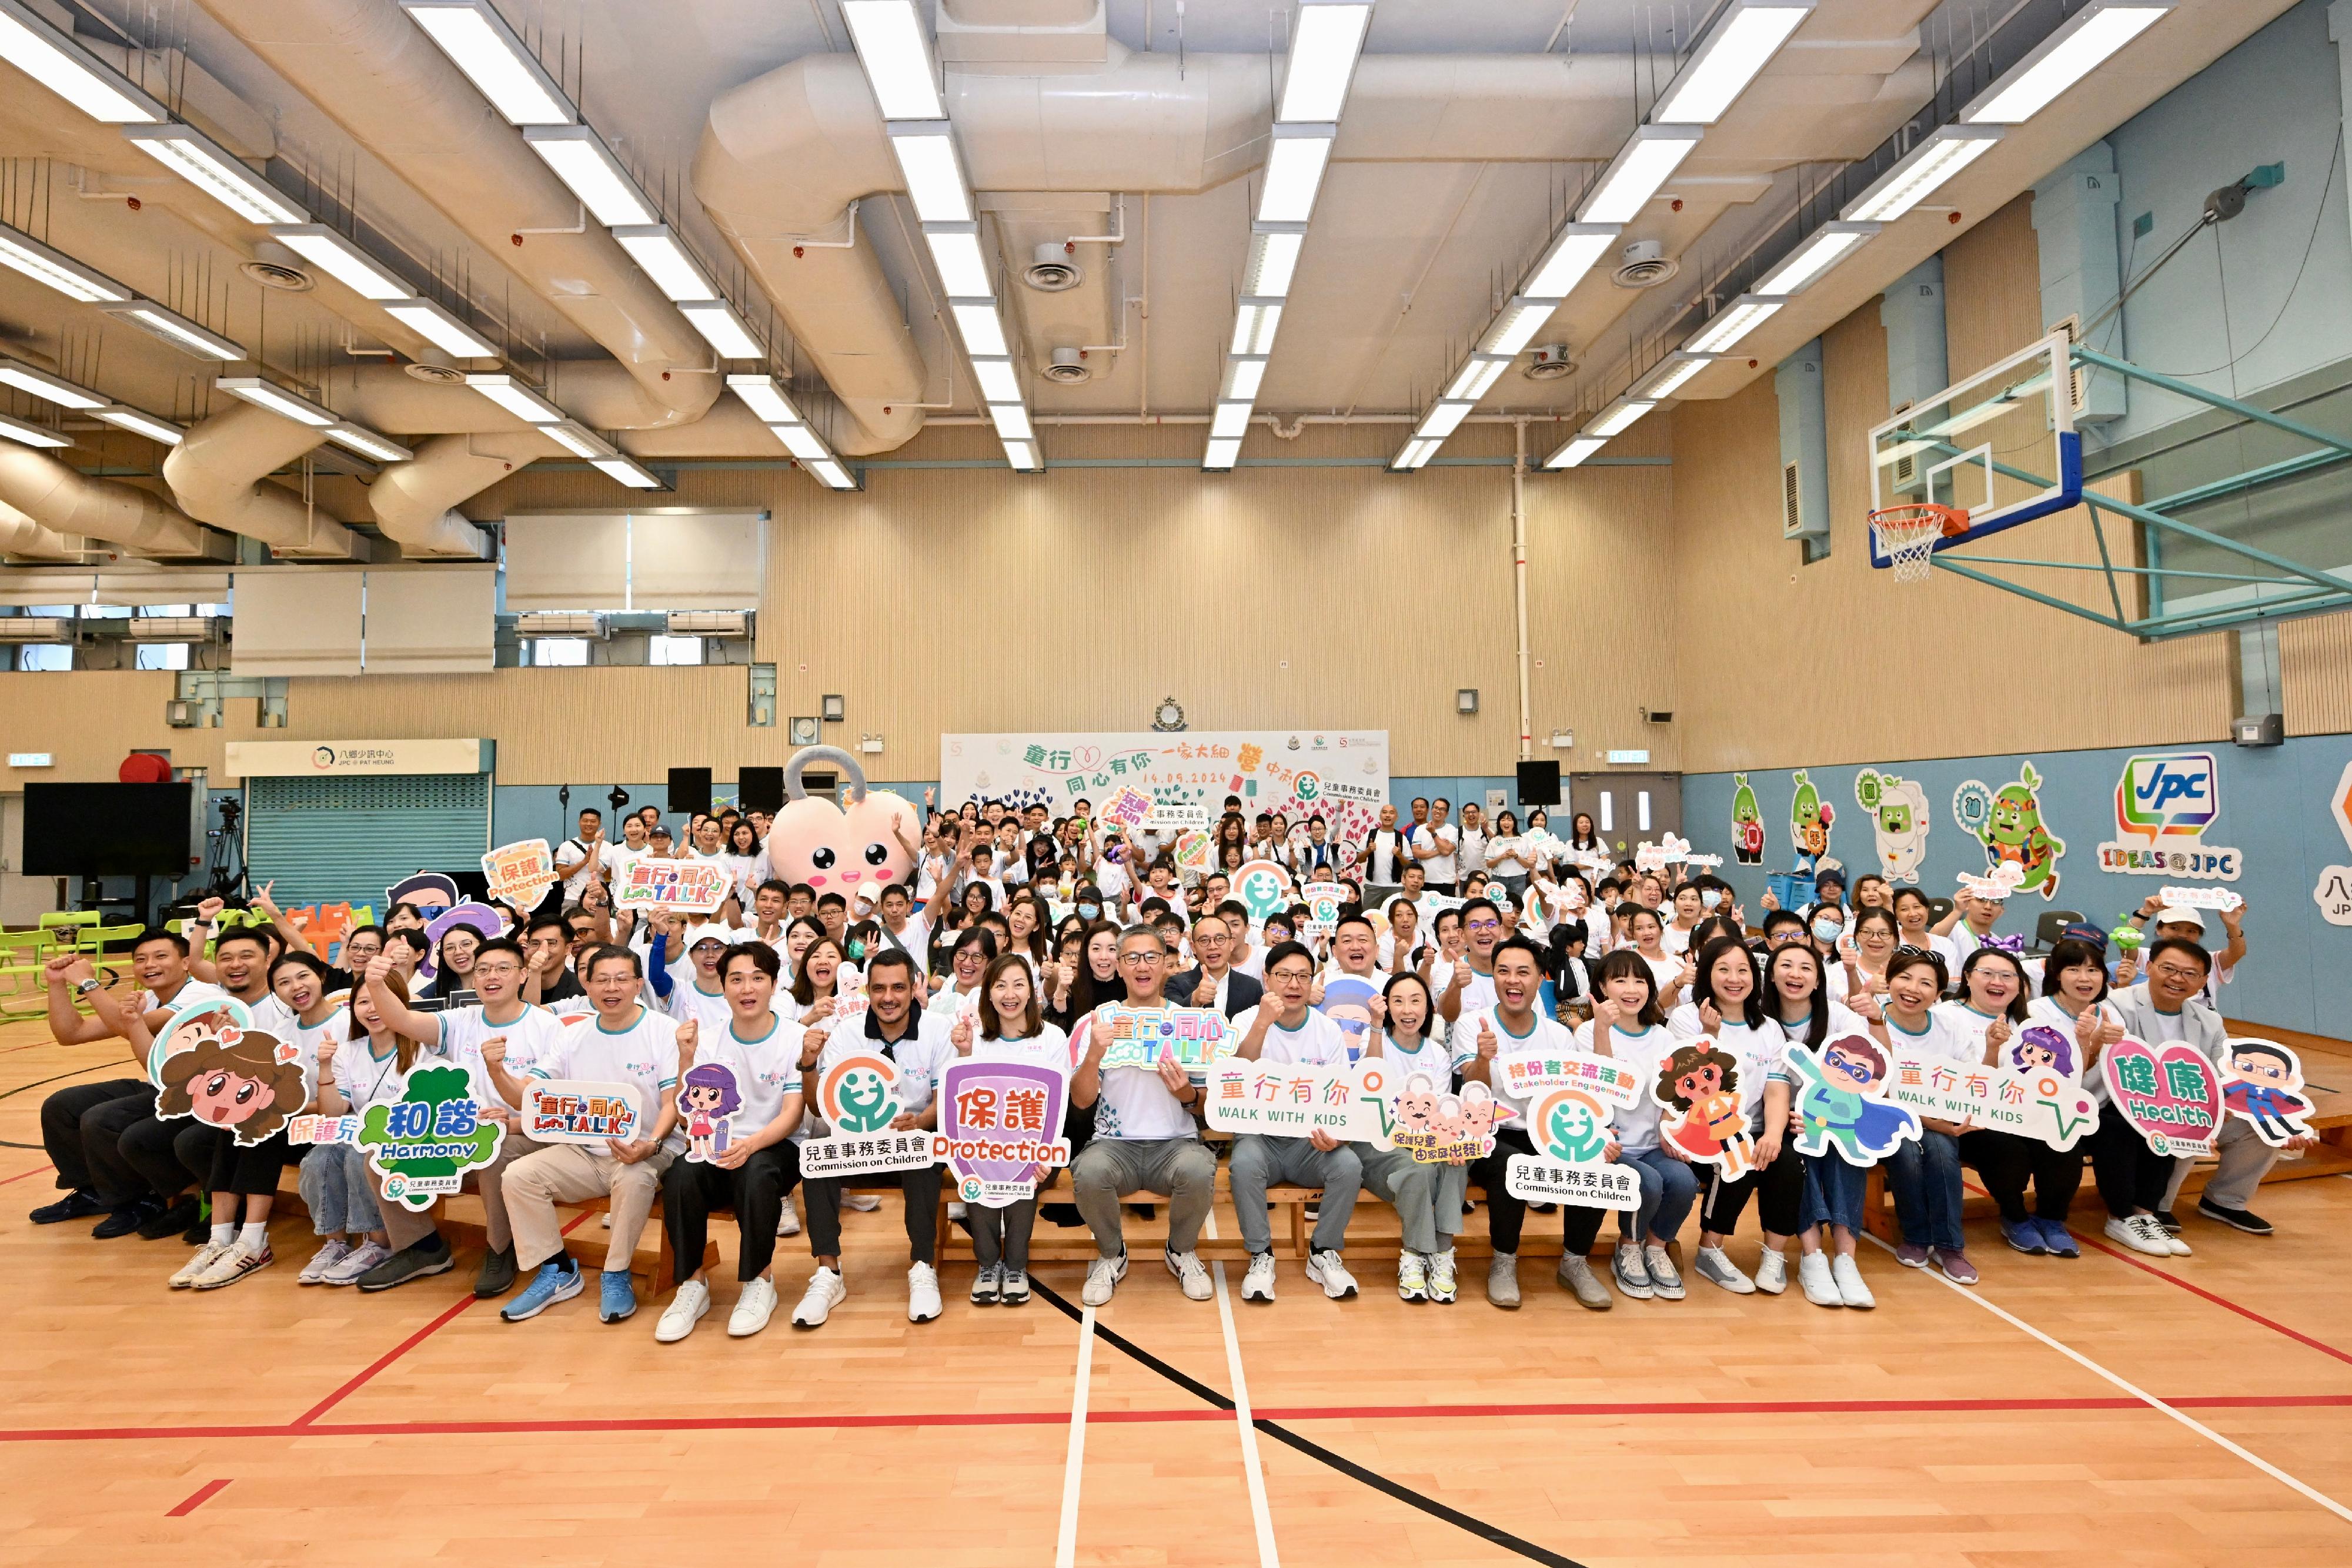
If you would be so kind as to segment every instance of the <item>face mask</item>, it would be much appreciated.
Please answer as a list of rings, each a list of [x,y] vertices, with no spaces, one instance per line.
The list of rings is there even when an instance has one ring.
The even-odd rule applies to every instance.
[[[865,956],[866,944],[860,940],[853,940],[847,946],[847,956],[852,962],[860,961]]]
[[[1718,906],[1722,901],[1723,894],[1718,890],[1707,889],[1702,891],[1700,895],[1704,908],[1711,910]]]
[[[1089,921],[1098,918],[1100,912],[1100,905],[1092,904],[1081,903],[1076,905],[1076,911],[1081,917]]]
[[[1841,922],[1818,919],[1811,924],[1812,934],[1820,942],[1833,943],[1843,935],[1843,927]]]

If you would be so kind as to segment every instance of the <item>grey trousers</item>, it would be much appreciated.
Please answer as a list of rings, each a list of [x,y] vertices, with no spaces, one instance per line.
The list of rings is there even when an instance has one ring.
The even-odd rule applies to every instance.
[[[2202,1197],[2221,1208],[2246,1210],[2260,1182],[2275,1163],[2282,1152],[2263,1142],[2250,1124],[2240,1118],[2229,1117],[2217,1137],[2218,1167],[2202,1190]],[[2195,1162],[2190,1159],[2178,1159],[2166,1193],[2165,1210],[2171,1212],[2186,1177]]]
[[[1311,1242],[1313,1251],[1339,1251],[1344,1248],[1345,1232],[1362,1185],[1363,1168],[1353,1145],[1344,1144],[1330,1151],[1318,1150],[1307,1138],[1244,1134],[1235,1139],[1228,1166],[1232,1195],[1245,1246],[1253,1255],[1271,1252],[1272,1239],[1265,1197],[1269,1185],[1282,1184],[1322,1187],[1323,1195]]]
[[[966,1206],[970,1234],[976,1261],[983,1269],[1001,1265],[1024,1274],[1027,1270],[1030,1243],[1035,1219],[1037,1201],[1034,1197],[1000,1208],[974,1203]]]
[[[1402,1149],[1377,1150],[1368,1144],[1351,1145],[1361,1166],[1361,1186],[1391,1206],[1399,1215],[1403,1249],[1428,1255],[1451,1249],[1461,1221],[1468,1166],[1420,1163]]]
[[[1164,1194],[1170,1198],[1169,1249],[1178,1253],[1192,1252],[1214,1200],[1215,1155],[1194,1137],[1145,1141],[1095,1138],[1076,1157],[1070,1167],[1076,1204],[1093,1234],[1100,1257],[1116,1258],[1124,1247],[1119,1200],[1135,1192]]]

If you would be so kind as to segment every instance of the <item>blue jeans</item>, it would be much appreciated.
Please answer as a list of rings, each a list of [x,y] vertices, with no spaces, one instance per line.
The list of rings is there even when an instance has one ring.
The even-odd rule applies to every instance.
[[[312,1217],[315,1235],[327,1236],[378,1231],[384,1226],[376,1201],[376,1188],[363,1152],[354,1145],[314,1145],[300,1162],[299,1180],[300,1194]]]
[[[1633,1215],[1619,1211],[1620,1234],[1661,1246],[1673,1240],[1696,1201],[1698,1184],[1693,1166],[1655,1148],[1641,1153],[1625,1153],[1622,1160],[1635,1168],[1640,1184],[1642,1207]]]
[[[1823,1223],[1844,1228],[1857,1234],[1863,1230],[1868,1168],[1853,1166],[1835,1154],[1827,1152],[1804,1157],[1805,1179],[1800,1211],[1800,1233],[1809,1233]]]
[[[1906,1244],[1958,1251],[1965,1246],[1961,1228],[1962,1177],[1957,1141],[1952,1135],[1924,1128],[1917,1143],[1904,1143],[1887,1161],[1887,1183],[1895,1198],[1902,1236]]]

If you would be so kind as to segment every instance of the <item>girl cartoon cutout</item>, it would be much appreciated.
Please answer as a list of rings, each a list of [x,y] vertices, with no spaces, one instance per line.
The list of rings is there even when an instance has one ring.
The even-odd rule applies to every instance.
[[[190,1116],[208,1125],[233,1130],[236,1144],[250,1146],[265,1142],[302,1108],[308,1094],[301,1062],[278,1061],[279,1042],[270,1034],[230,1027],[198,1033],[195,1048],[169,1056],[163,1064],[163,1085],[157,1097],[159,1116]]]
[[[1695,1159],[1717,1165],[1727,1179],[1736,1179],[1754,1166],[1754,1146],[1738,1093],[1738,1070],[1735,1058],[1711,1044],[1690,1044],[1675,1049],[1662,1065],[1653,1096],[1662,1107],[1683,1113],[1680,1118],[1661,1128],[1665,1136]]]
[[[688,1138],[687,1160],[708,1163],[727,1148],[730,1139],[732,1115],[743,1103],[731,1070],[721,1063],[706,1062],[692,1066],[682,1078],[677,1103],[681,1130]]]

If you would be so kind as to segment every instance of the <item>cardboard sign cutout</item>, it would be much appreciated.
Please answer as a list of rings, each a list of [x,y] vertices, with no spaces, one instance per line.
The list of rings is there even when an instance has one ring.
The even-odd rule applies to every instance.
[[[2243,851],[2209,844],[2203,837],[2219,817],[2221,790],[2218,766],[2212,753],[2137,754],[2126,759],[2114,797],[2116,838],[2098,845],[2099,869],[2111,873],[2185,877],[2207,881],[2235,881],[2244,867]]]
[[[2229,1113],[2250,1124],[2263,1142],[2275,1148],[2293,1139],[2313,1135],[2307,1119],[2315,1108],[2305,1093],[2305,1081],[2299,1057],[2291,1048],[2269,1040],[2232,1037],[2226,1042],[2222,1100]]]
[[[2015,863],[2003,863],[1993,868],[1989,874],[1979,875],[1966,872],[1958,873],[1958,883],[1961,889],[1979,900],[2005,903],[2021,883],[2024,873]]]
[[[1595,1095],[1580,1088],[1559,1088],[1531,1103],[1528,1129],[1536,1155],[1514,1155],[1507,1164],[1506,1191],[1524,1199],[1637,1212],[1641,1202],[1639,1177],[1633,1166],[1607,1161],[1610,1112]]]
[[[773,820],[765,848],[774,876],[789,883],[806,883],[821,896],[830,891],[847,896],[863,881],[904,882],[915,862],[904,844],[919,842],[920,822],[911,804],[891,791],[869,791],[863,768],[856,757],[837,747],[815,747],[796,752],[784,769],[789,801]],[[845,809],[830,799],[806,795],[801,781],[803,769],[820,762],[846,779],[850,804]]]
[[[305,1065],[299,1046],[251,1027],[249,1011],[232,997],[186,1004],[174,1010],[150,1052],[150,1077],[157,1086],[156,1114],[161,1119],[191,1118],[211,1127],[230,1129],[237,1145],[249,1147],[266,1141],[305,1108],[315,1088],[316,1059]]]
[[[368,1106],[354,1141],[366,1152],[384,1198],[417,1211],[427,1209],[440,1197],[459,1191],[466,1173],[494,1162],[506,1134],[504,1124],[482,1118],[482,1106],[474,1099],[469,1073],[461,1066],[436,1066],[419,1069],[409,1076],[402,1101]]]
[[[1342,976],[1326,982],[1318,1010],[1337,1023],[1347,1037],[1351,1061],[1360,1059],[1365,1044],[1372,1038],[1370,1001],[1381,993],[1370,981],[1354,976]]]
[[[541,838],[517,841],[493,850],[480,857],[489,898],[504,901],[523,911],[533,910],[557,881],[554,858],[547,840]]]
[[[1791,837],[1795,853],[1794,867],[1801,871],[1815,871],[1830,852],[1831,831],[1835,814],[1832,807],[1822,798],[1804,769],[1792,772],[1793,791],[1790,824]]]
[[[1390,1103],[1391,1071],[1377,1058],[1343,1067],[1322,1067],[1226,1059],[1212,1068],[1206,1085],[1206,1118],[1210,1126],[1234,1132],[1302,1138],[1318,1128],[1341,1142],[1363,1142],[1383,1149],[1390,1147],[1393,1113]]]
[[[1965,780],[1955,791],[1952,809],[1955,821],[1982,844],[1990,868],[2012,863],[2020,868],[2019,891],[2053,899],[2061,879],[2058,862],[2065,852],[2065,842],[2050,832],[2043,818],[2040,792],[2043,779],[2029,759],[2021,764],[2018,779],[1995,791],[1978,779]]]
[[[1856,776],[1854,793],[1857,805],[1870,814],[1882,875],[1891,883],[1918,883],[1931,824],[1930,810],[1925,789],[1917,781],[1864,768]]]
[[[742,1106],[740,1089],[732,1069],[721,1062],[698,1062],[681,1076],[677,1100],[678,1129],[688,1140],[685,1158],[690,1162],[707,1163],[727,1148],[732,1139],[734,1115]]]
[[[2071,1149],[2096,1125],[2097,1110],[2073,1071],[2076,1043],[2063,1030],[2034,1025],[2013,1035],[1995,1066],[1976,1065],[1898,1052],[1892,1060],[1887,1097],[1927,1119],[1969,1124],[2043,1142],[2061,1151]]]
[[[444,873],[421,873],[395,883],[384,891],[387,914],[402,903],[411,904],[429,920],[436,912],[455,907],[460,901],[459,892],[453,879]]]
[[[904,1110],[898,1092],[898,1068],[890,1059],[862,1051],[845,1056],[827,1071],[818,1086],[819,1109],[834,1130],[829,1137],[809,1139],[801,1146],[803,1176],[843,1177],[920,1168],[932,1163],[930,1134],[922,1131],[893,1132],[890,1124]]]
[[[1733,776],[1735,789],[1733,800],[1731,827],[1735,859],[1740,864],[1759,864],[1763,858],[1765,837],[1759,800],[1745,773],[1738,773]]]
[[[1888,1060],[1884,1051],[1866,1035],[1848,1034],[1827,1040],[1819,1050],[1792,1042],[1783,1057],[1796,1077],[1798,1091],[1792,1111],[1800,1124],[1794,1145],[1799,1154],[1812,1156],[1833,1151],[1849,1165],[1866,1167],[1887,1158],[1905,1140],[1919,1138],[1923,1130],[1916,1112],[1887,1102]]]
[[[2165,906],[2180,906],[2225,912],[2236,910],[2245,904],[2243,897],[2231,889],[2224,887],[2190,887],[2166,885],[2158,890],[2158,901]]]
[[[1067,1165],[1072,1152],[1067,1139],[1060,1136],[1066,1084],[1063,1072],[1036,1063],[963,1060],[947,1067],[940,1087],[940,1127],[931,1143],[932,1156],[949,1166],[957,1197],[965,1203],[1001,1208],[1034,1197],[1047,1170]]]
[[[1267,916],[1288,909],[1291,883],[1287,871],[1274,860],[1261,859],[1247,861],[1234,872],[1230,881],[1229,895],[1244,904],[1254,924],[1262,924]]]
[[[1179,871],[1208,873],[1213,866],[1213,846],[1209,832],[1198,830],[1189,830],[1178,835],[1173,851],[1174,862]]]
[[[607,1140],[627,1143],[638,1141],[652,1125],[635,1085],[564,1080],[548,1080],[528,1082],[522,1113],[524,1132],[535,1142],[583,1144],[603,1152]]]
[[[472,930],[485,940],[503,934],[507,928],[505,918],[499,911],[485,904],[468,901],[455,905],[430,920],[423,930],[428,943],[427,950],[417,965],[416,971],[420,977],[429,978],[437,974],[437,958],[442,937],[449,931],[462,927]]]
[[[1131,832],[1143,827],[1152,814],[1152,802],[1150,796],[1131,786],[1122,785],[1106,800],[1102,811],[1102,821]]]
[[[1301,931],[1302,938],[1328,937],[1332,935],[1339,918],[1340,907],[1347,895],[1346,888],[1338,883],[1319,881],[1305,884],[1300,894],[1309,910]]]
[[[1739,1071],[1737,1058],[1707,1039],[1679,1046],[1669,1052],[1650,1089],[1653,1101],[1662,1111],[1660,1136],[1676,1145],[1695,1160],[1717,1166],[1727,1180],[1735,1179],[1754,1166],[1754,1144],[1739,1095]]]
[[[1423,1073],[1412,1073],[1397,1090],[1391,1134],[1394,1146],[1407,1151],[1419,1163],[1466,1166],[1493,1153],[1496,1124],[1515,1115],[1509,1107],[1495,1100],[1486,1083],[1465,1083],[1458,1093],[1446,1092],[1439,1082]]]
[[[1163,1054],[1171,1055],[1195,1081],[1204,1078],[1213,1062],[1232,1053],[1239,1039],[1229,1019],[1215,1009],[1166,1007],[1140,1009],[1118,1003],[1097,1010],[1096,1017],[1110,1032],[1110,1040],[1098,1067],[1154,1067]]]
[[[732,889],[732,874],[726,862],[707,860],[661,860],[644,858],[632,861],[612,890],[615,907],[633,910],[661,910],[708,915],[719,907]],[[828,802],[814,802],[831,810]]]
[[[2101,1064],[2112,1103],[2157,1155],[2176,1157],[2212,1154],[2223,1108],[2220,1077],[2212,1063],[2192,1046],[2176,1040],[2158,1048],[2127,1034],[2104,1053]]]

